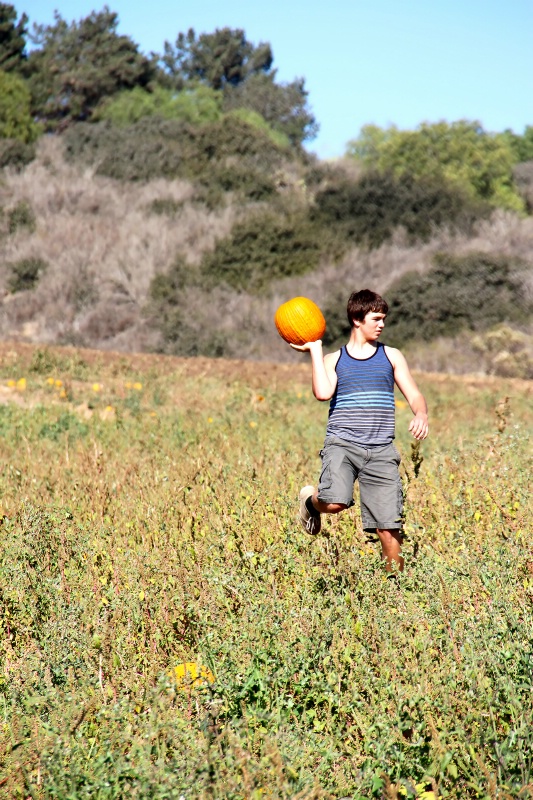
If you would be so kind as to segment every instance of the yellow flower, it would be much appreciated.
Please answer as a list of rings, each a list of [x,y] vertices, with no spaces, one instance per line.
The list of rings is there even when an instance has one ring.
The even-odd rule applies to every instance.
[[[54,385],[58,388],[60,388],[64,385],[63,384],[62,380],[58,379],[54,381],[53,380]]]
[[[7,386],[11,388],[17,387],[16,386],[16,381],[11,379],[7,381]]]
[[[101,391],[102,388],[100,384],[98,383],[93,383],[92,388],[93,391],[97,393]]]
[[[132,387],[132,383],[128,381],[127,380],[124,385],[126,389],[131,389]]]
[[[213,418],[208,416],[207,421],[209,424],[213,423]]]
[[[403,400],[399,399],[397,399],[396,398],[395,403],[396,408],[401,409],[403,409],[407,407],[407,402]]]
[[[49,377],[48,379],[47,377],[46,383],[51,386],[54,386],[55,384],[55,380],[53,377]]]
[[[177,665],[169,672],[169,677],[175,680],[177,689],[202,689],[215,682],[215,677],[209,668],[194,662],[185,662]]]
[[[135,382],[134,384],[133,382],[133,388],[137,391],[141,391],[143,388],[143,384],[139,382]]]
[[[23,377],[18,380],[16,385],[18,390],[22,392],[26,390],[27,382],[26,383],[26,378]]]
[[[257,427],[257,422],[253,421],[250,421],[249,425],[252,429],[253,428]]]

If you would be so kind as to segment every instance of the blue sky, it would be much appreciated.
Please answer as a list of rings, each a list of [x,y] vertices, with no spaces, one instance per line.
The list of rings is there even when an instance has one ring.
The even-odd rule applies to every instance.
[[[533,124],[533,0],[343,0],[270,0],[264,3],[241,0],[192,0],[188,3],[169,0],[151,0],[150,4],[129,0],[108,0],[107,5],[119,15],[119,33],[129,35],[144,52],[162,52],[165,39],[174,42],[178,33],[193,28],[199,33],[227,26],[244,29],[250,42],[270,41],[279,80],[287,81],[304,76],[310,104],[321,128],[317,138],[307,148],[325,159],[342,155],[349,140],[356,137],[366,123],[412,129],[424,121],[470,119],[480,121],[486,130],[497,131],[510,128],[521,134],[527,124]],[[32,22],[51,24],[55,8],[66,21],[78,20],[105,5],[87,0],[10,0],[20,14],[25,11]]]

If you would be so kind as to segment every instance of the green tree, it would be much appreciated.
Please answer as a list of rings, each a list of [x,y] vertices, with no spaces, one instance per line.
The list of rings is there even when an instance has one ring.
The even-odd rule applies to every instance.
[[[211,33],[204,33],[197,36],[192,28],[185,34],[180,32],[173,47],[167,40],[164,46],[163,65],[169,75],[177,81],[199,81],[208,85],[217,90],[223,89],[226,85],[237,86],[251,75],[259,72],[268,73],[271,68],[273,57],[269,43],[261,43],[256,46],[248,41],[243,30],[226,27]]]
[[[504,140],[510,147],[513,153],[516,163],[521,163],[529,161],[533,161],[533,126],[526,126],[523,136],[516,134],[510,129],[505,130],[501,135]]]
[[[32,92],[34,113],[51,128],[77,120],[88,120],[101,100],[122,90],[139,86],[147,86],[157,73],[155,59],[149,59],[140,53],[136,44],[128,37],[117,34],[118,16],[106,7],[100,12],[94,12],[78,22],[67,23],[56,11],[54,25],[36,26],[32,38],[37,47],[30,55],[27,62],[27,72]]]
[[[316,135],[318,128],[316,121],[308,106],[308,95],[302,78],[286,83],[277,83],[276,70],[272,69],[273,57],[271,46],[267,43],[253,44],[248,41],[242,29],[222,28],[213,33],[197,35],[192,29],[186,34],[180,33],[174,46],[166,42],[162,60],[163,74],[171,85],[180,88],[189,84],[200,83],[224,92],[224,111],[231,111],[242,108],[260,114],[272,128],[287,137],[292,144],[297,146]]]
[[[30,111],[30,92],[24,80],[17,75],[0,71],[0,137],[18,140],[27,144],[36,140],[40,132],[40,126],[33,121]]]
[[[244,108],[259,113],[273,128],[288,137],[289,141],[296,146],[315,137],[318,130],[318,125],[308,105],[308,93],[303,79],[296,79],[289,83],[276,83],[276,70],[268,74],[260,73],[252,75],[245,81],[234,87],[226,87],[224,94],[224,106],[226,110]]]
[[[409,173],[416,178],[444,180],[457,186],[472,196],[488,202],[492,205],[523,211],[523,202],[515,190],[513,183],[512,170],[515,159],[510,144],[499,134],[486,133],[479,123],[461,120],[453,123],[441,122],[433,124],[424,123],[415,130],[400,131],[395,126],[384,130],[374,126],[367,126],[362,129],[360,137],[348,144],[348,155],[355,157],[368,167],[399,176]]]
[[[9,4],[0,3],[0,70],[6,72],[17,71],[26,58],[25,54],[28,16],[24,13],[17,22],[17,13],[15,7]]]
[[[222,115],[222,94],[206,86],[199,86],[193,89],[184,89],[180,91],[157,86],[151,92],[138,86],[132,89],[121,92],[98,107],[92,117],[96,120],[110,120],[114,125],[124,126],[134,124],[144,117],[151,116],[180,120],[195,125],[217,121]]]

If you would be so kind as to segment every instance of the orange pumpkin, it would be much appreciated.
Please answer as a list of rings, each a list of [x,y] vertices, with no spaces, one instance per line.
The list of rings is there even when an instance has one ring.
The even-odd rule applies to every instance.
[[[279,306],[274,319],[276,327],[281,337],[286,341],[293,344],[300,345],[321,339],[326,329],[326,323],[322,312],[314,302],[304,297],[295,297]]]

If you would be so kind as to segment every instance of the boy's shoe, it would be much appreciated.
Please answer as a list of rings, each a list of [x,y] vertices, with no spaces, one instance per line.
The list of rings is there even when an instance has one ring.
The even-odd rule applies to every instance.
[[[320,515],[314,516],[308,511],[306,504],[307,499],[313,495],[315,491],[314,486],[306,486],[301,489],[299,496],[300,500],[299,519],[305,531],[311,535],[317,535],[321,529],[321,520]]]

